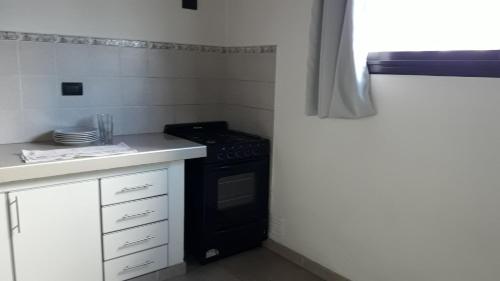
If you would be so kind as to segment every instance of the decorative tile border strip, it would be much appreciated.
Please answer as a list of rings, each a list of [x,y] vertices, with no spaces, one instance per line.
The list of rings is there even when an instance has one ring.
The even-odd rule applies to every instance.
[[[19,36],[18,33],[14,32],[12,32],[0,31],[0,40],[18,40]]]
[[[91,38],[91,43],[92,45],[113,46],[125,47],[140,48],[146,48],[148,47],[148,43],[147,41],[135,40],[112,39],[104,38]]]
[[[275,45],[263,46],[226,47],[220,46],[215,46],[188,44],[180,44],[176,43],[136,40],[91,37],[79,36],[34,33],[28,33],[4,31],[0,31],[0,40],[16,40],[36,42],[58,43],[91,45],[141,48],[160,49],[181,51],[226,54],[255,54],[276,53],[277,48]]]
[[[57,36],[49,34],[45,34],[25,33],[20,33],[19,36],[22,41],[26,41],[43,42],[49,42],[53,43],[57,41]]]
[[[78,44],[87,45],[91,43],[91,38],[76,36],[58,35],[55,36],[58,38],[57,43],[61,43]]]
[[[254,54],[271,53],[275,53],[277,49],[275,45],[270,45],[268,46],[255,46],[235,47],[225,47],[227,53],[234,54]]]

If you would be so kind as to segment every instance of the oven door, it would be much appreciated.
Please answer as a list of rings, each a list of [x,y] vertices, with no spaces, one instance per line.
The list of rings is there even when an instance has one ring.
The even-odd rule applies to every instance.
[[[241,163],[210,167],[207,174],[206,204],[207,208],[207,220],[209,227],[212,232],[217,232],[239,227],[258,222],[263,220],[267,220],[268,214],[269,178],[269,159]]]

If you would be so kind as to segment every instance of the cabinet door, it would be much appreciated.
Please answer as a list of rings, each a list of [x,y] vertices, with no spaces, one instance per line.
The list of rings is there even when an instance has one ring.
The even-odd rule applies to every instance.
[[[12,237],[13,241],[14,260],[16,277],[17,281],[99,281],[103,279],[102,264],[99,192],[98,180],[67,184],[9,193],[9,198],[11,205],[11,220],[14,228]]]
[[[10,228],[8,220],[7,211],[7,199],[5,194],[0,194],[0,280],[5,281],[13,281],[10,243],[9,234]]]

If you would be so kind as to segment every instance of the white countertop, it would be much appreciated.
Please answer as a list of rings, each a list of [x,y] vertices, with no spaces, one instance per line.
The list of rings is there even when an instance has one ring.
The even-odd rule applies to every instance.
[[[34,179],[110,169],[167,162],[195,158],[206,157],[206,147],[202,145],[172,136],[158,133],[156,134],[144,134],[121,136],[117,136],[113,139],[115,143],[123,142],[139,152],[129,154],[100,157],[83,158],[61,161],[50,162],[31,164],[27,164],[22,161],[20,157],[21,150],[46,150],[64,148],[68,148],[67,146],[57,145],[51,142],[43,143],[31,143],[9,144],[0,145],[0,184],[17,181]]]

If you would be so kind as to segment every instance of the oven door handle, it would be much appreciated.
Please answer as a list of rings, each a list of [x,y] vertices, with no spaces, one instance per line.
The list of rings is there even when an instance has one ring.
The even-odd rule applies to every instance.
[[[230,166],[229,165],[225,166],[217,167],[216,170],[228,170],[234,167],[235,166]]]

